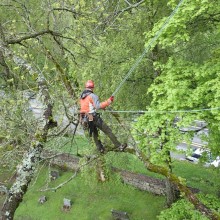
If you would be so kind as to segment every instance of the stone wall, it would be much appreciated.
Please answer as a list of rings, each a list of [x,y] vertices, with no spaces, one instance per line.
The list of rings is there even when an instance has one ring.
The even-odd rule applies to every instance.
[[[79,157],[74,156],[74,155],[63,153],[56,153],[48,151],[44,151],[42,154],[42,159],[50,159],[51,166],[52,165],[56,165],[62,168],[63,169],[67,169],[76,170],[78,168],[79,164]]]
[[[165,195],[165,183],[163,180],[156,178],[151,177],[141,174],[139,174],[124,170],[123,170],[119,172],[124,183],[131,185],[141,190],[147,191],[157,195]]]
[[[141,190],[147,191],[157,195],[165,195],[165,183],[163,180],[156,178],[151,177],[141,174],[134,173],[126,170],[121,170],[117,168],[113,167],[112,170],[115,172],[120,173],[122,180],[125,184],[128,184],[133,186]],[[48,151],[43,153],[43,158],[48,158],[52,157],[51,164],[59,166],[59,167],[68,169],[75,170],[78,168],[79,158],[73,155],[63,153],[61,154],[57,154],[57,155],[53,157],[54,153],[55,152],[48,152]]]

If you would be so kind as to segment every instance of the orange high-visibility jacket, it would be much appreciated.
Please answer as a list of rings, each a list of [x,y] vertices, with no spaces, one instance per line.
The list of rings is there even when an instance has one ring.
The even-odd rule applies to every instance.
[[[99,109],[103,109],[105,108],[111,104],[111,100],[109,99],[103,102],[100,102],[98,97],[97,95],[92,92],[94,91],[88,90],[84,90],[81,95],[80,98],[80,107],[81,105],[80,113],[92,113],[97,112],[95,111]]]

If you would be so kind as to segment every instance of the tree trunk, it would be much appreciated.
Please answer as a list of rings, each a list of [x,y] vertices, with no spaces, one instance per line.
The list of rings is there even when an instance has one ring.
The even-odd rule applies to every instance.
[[[179,191],[177,191],[175,186],[167,177],[165,181],[166,191],[166,203],[167,207],[171,207],[171,205],[179,199]]]
[[[38,163],[43,146],[39,143],[35,147],[31,148],[29,152],[25,155],[21,165],[17,168],[17,175],[16,179],[14,183],[10,189],[4,204],[3,205],[2,210],[2,214],[1,219],[4,220],[9,220],[13,219],[15,211],[21,202],[23,198],[23,196],[26,192],[29,184],[32,179],[35,170]]]
[[[44,112],[43,117],[41,121],[42,125],[40,130],[36,132],[35,139],[31,142],[31,146],[28,152],[24,157],[22,162],[17,168],[17,175],[16,179],[14,183],[10,189],[2,208],[1,219],[4,220],[9,220],[13,219],[15,212],[28,188],[28,186],[32,179],[34,175],[37,166],[40,159],[41,152],[43,148],[43,143],[45,143],[47,139],[47,135],[50,128],[55,127],[57,124],[53,121],[52,112],[52,108],[53,106],[48,92],[48,88],[45,80],[43,76],[39,73],[38,83],[39,89],[44,106]],[[31,66],[22,59],[14,55],[5,47],[5,51],[7,55],[11,56],[16,63],[16,64],[26,68],[29,72],[34,71]]]
[[[180,195],[179,196],[179,192],[176,190],[176,186],[168,179],[170,178],[166,178],[165,182],[166,188],[166,205],[167,207],[171,207],[172,204],[178,200]],[[171,157],[170,152],[171,151],[167,151],[167,154],[168,158],[166,162],[168,166],[169,172],[172,173]]]

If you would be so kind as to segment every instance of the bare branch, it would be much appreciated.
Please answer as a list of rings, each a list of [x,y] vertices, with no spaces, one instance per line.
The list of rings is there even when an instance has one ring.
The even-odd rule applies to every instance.
[[[129,6],[133,6],[132,5],[129,1],[125,0],[124,0]]]
[[[64,8],[54,8],[51,10],[56,11],[66,11],[74,14],[75,15],[79,14],[77,13],[76,12],[74,9]],[[75,18],[76,18],[76,17],[75,16]]]
[[[9,8],[13,7],[13,5],[7,4],[0,4],[0,7],[9,7]]]
[[[141,0],[140,2],[136,2],[138,3],[131,5],[133,4],[129,4],[130,6],[121,10],[115,12],[115,15],[117,15],[121,13],[125,13],[123,12],[128,11],[134,8],[136,8],[143,3],[144,3],[145,0]]]
[[[60,47],[61,49],[66,51],[73,57],[75,64],[77,64],[75,60],[75,55],[71,52],[73,51],[71,51],[64,46],[54,35],[53,37],[56,42]]]
[[[86,162],[76,169],[73,175],[68,179],[62,183],[57,186],[52,188],[48,188],[40,190],[40,191],[44,192],[45,191],[55,191],[62,187],[76,177],[79,172],[80,172],[82,168],[90,163],[95,160],[99,158],[99,156],[96,156]]]
[[[45,30],[35,33],[30,34],[17,39],[7,39],[4,41],[8,44],[14,44],[21,43],[21,42],[29,39],[38,37],[39,36],[47,34],[57,35],[59,35],[54,32],[50,30]]]
[[[68,179],[62,183],[57,186],[52,188],[48,188],[40,190],[41,192],[50,191],[56,191],[60,188],[67,184],[69,182],[76,177],[79,171],[79,170],[80,169],[76,170],[72,176]]]

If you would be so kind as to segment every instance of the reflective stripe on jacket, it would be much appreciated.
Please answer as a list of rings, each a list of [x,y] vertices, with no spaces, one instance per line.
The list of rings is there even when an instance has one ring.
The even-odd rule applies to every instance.
[[[103,109],[110,105],[111,104],[111,100],[109,99],[103,102],[100,102],[98,96],[95,94],[90,90],[84,90],[81,95],[80,98],[80,107],[81,105],[80,113],[93,113],[97,110],[99,109]]]

